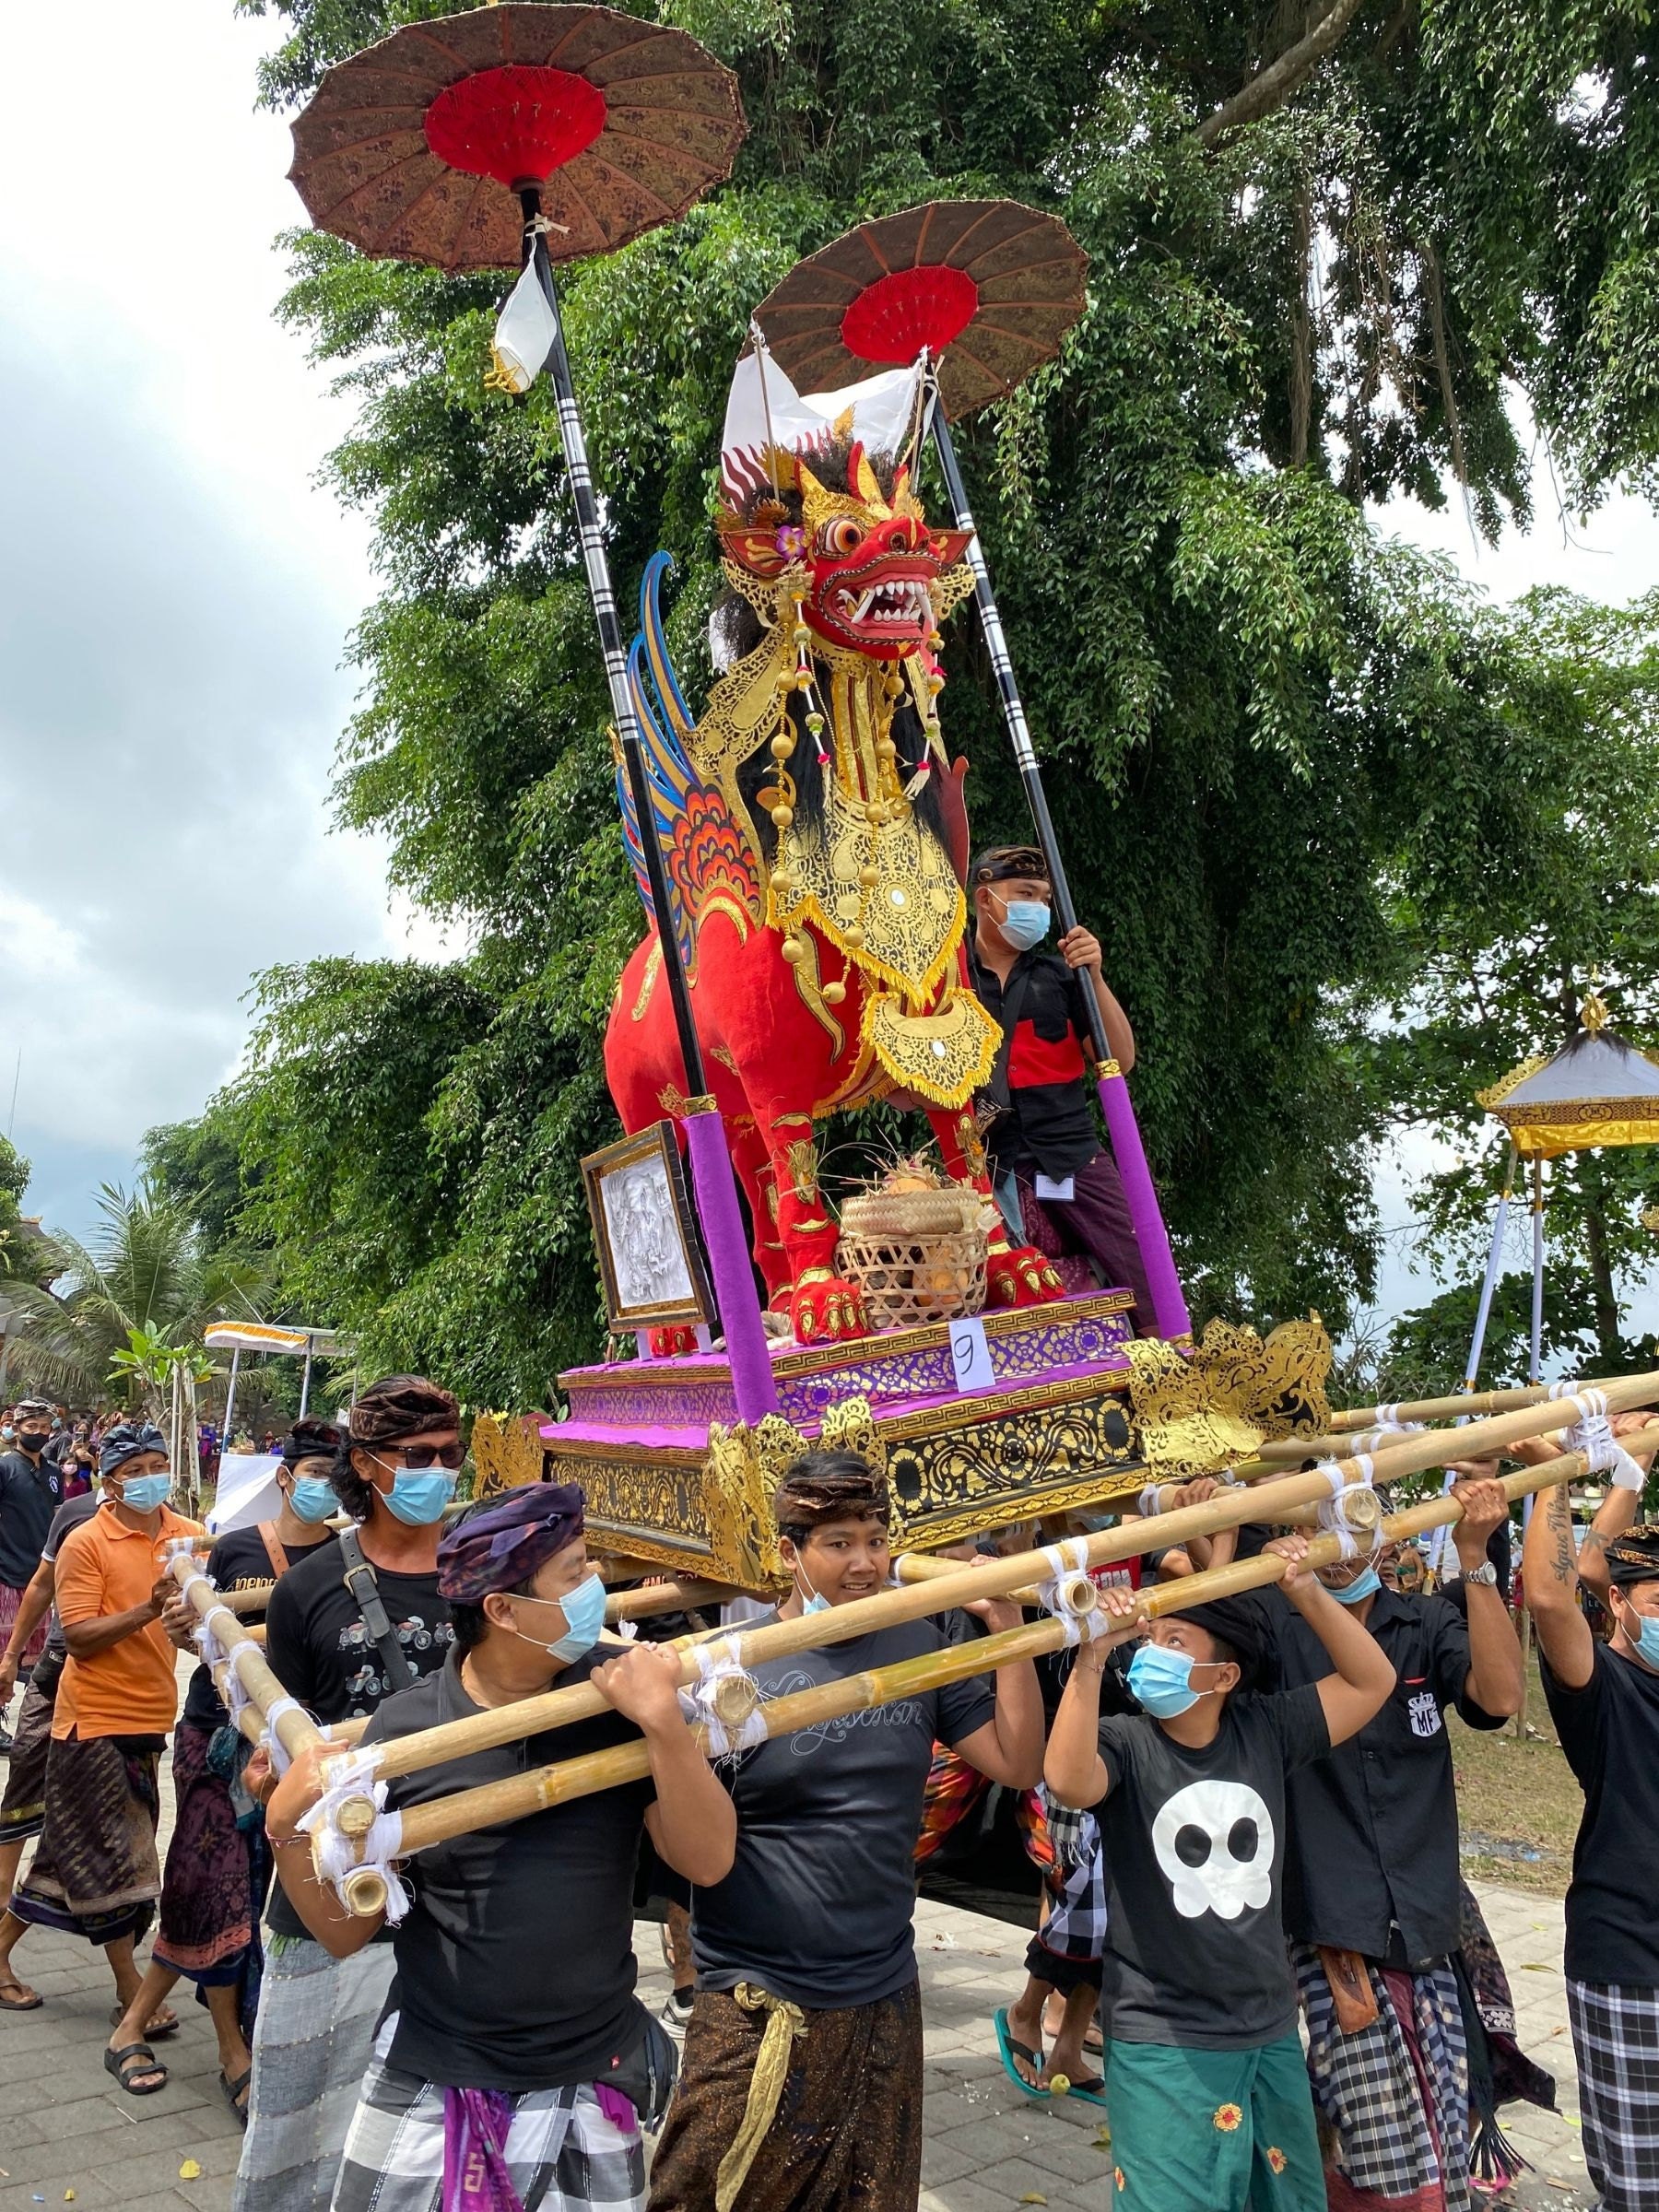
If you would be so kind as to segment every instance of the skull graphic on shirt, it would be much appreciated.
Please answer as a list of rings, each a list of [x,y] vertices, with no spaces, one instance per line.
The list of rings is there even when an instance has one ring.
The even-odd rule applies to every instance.
[[[1217,1779],[1192,1783],[1167,1800],[1152,1822],[1152,1843],[1160,1868],[1171,1884],[1176,1911],[1183,1917],[1194,1920],[1211,1911],[1224,1920],[1236,1920],[1245,1909],[1262,1909],[1270,1903],[1276,1837],[1272,1818],[1263,1798],[1246,1784]]]

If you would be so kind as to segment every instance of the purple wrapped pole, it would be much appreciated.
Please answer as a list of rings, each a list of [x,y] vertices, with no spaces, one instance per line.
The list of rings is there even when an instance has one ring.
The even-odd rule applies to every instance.
[[[1164,1340],[1191,1335],[1191,1323],[1173,1260],[1155,1187],[1146,1158],[1126,1082],[1120,1071],[1100,1077],[1098,1089],[1112,1152],[1117,1166],[1151,1296],[1153,1330]]]
[[[739,1417],[752,1428],[764,1417],[781,1409],[735,1186],[729,1144],[719,1111],[712,1110],[686,1113],[682,1119],[689,1154],[696,1201],[711,1267]]]

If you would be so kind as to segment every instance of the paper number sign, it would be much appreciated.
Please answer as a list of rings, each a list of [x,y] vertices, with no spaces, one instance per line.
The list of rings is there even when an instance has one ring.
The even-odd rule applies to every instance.
[[[957,1387],[964,1393],[994,1387],[995,1379],[983,1324],[979,1318],[965,1318],[950,1324],[950,1348]]]

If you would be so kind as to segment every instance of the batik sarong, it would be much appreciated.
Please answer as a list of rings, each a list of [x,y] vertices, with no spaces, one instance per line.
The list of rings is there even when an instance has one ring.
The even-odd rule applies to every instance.
[[[351,2123],[333,2196],[334,2212],[637,2212],[645,2200],[644,2142],[636,2123],[629,2133],[607,2112],[593,2085],[506,2096],[462,2095],[386,2065],[378,2055],[371,2063]]]
[[[992,1786],[990,1780],[947,1746],[935,1744],[924,1792],[922,1823],[914,1853],[915,1864],[920,1866],[932,1858],[960,1822],[981,1804]]]
[[[920,2189],[923,2089],[923,2037],[919,1984],[913,1982],[895,1996],[859,2007],[804,2011],[804,2033],[791,2041],[778,2105],[737,2194],[735,2212],[915,2212]],[[652,2167],[649,2212],[714,2212],[718,2170],[743,2125],[770,2014],[740,2005],[731,1993],[700,1991],[694,2000],[678,2082]]]
[[[39,1669],[26,1689],[13,1736],[4,1794],[0,1798],[0,1845],[19,1842],[41,1833],[44,1818],[46,1773],[52,1741],[51,1733],[59,1672],[54,1665],[50,1670]]]
[[[1105,2047],[1105,2092],[1110,2116],[1114,2190],[1109,2200],[1112,2212],[1326,2212],[1325,2183],[1300,2035],[1292,2034],[1266,2045],[1221,2051],[1131,2043],[1108,2038]]]
[[[24,1591],[0,1582],[0,1650],[4,1650],[9,1641],[20,1606]],[[19,1655],[20,1672],[27,1674],[40,1658],[44,1650],[49,1630],[51,1616],[50,1609],[40,1619]]]
[[[1466,1883],[1460,1883],[1460,1959],[1476,2010],[1485,2032],[1493,2111],[1511,2101],[1524,2100],[1550,2112],[1556,2110],[1556,2084],[1553,2076],[1528,2057],[1519,2045],[1513,2000],[1508,1976],[1476,1898]],[[1471,2042],[1472,2092],[1476,2053]],[[1478,2112],[1480,2099],[1472,2093],[1472,2102]],[[1482,2171],[1478,2154],[1475,2159],[1476,2171]],[[1465,2002],[1465,2014],[1466,2026],[1470,2008]]]
[[[164,1739],[155,1735],[56,1739],[47,1759],[41,1833],[28,1877],[13,1894],[11,1909],[23,1921],[81,1936],[96,1946],[143,1934],[150,1924],[161,1883],[156,1840],[159,1811],[156,1766]]]
[[[1651,2212],[1659,2199],[1659,1987],[1584,1983],[1569,1979],[1566,1985],[1572,2041],[1577,2064],[1583,2146],[1590,2178],[1598,2192],[1602,2212]]]
[[[237,1986],[244,2031],[253,2024],[262,1959],[257,1928],[269,1875],[269,1857],[259,1821],[246,1830],[240,1826],[229,1783],[208,1762],[214,1733],[181,1721],[173,1738],[172,1769],[176,1805],[175,1823],[166,1859],[153,1959],[201,1986]]]
[[[394,1960],[390,1942],[373,1942],[350,1958],[337,1960],[311,1938],[287,1936],[270,1940],[254,2035],[247,2128],[232,2195],[232,2212],[327,2212],[347,2137],[390,1988]]]
[[[1316,2107],[1335,2140],[1328,2186],[1334,2212],[1470,2212],[1469,2058],[1457,1975],[1448,1959],[1415,1974],[1368,1964],[1376,2019],[1349,2032],[1341,2030],[1321,1952],[1311,1945],[1294,1944],[1291,1958],[1306,2010],[1309,2041],[1307,2064]]]

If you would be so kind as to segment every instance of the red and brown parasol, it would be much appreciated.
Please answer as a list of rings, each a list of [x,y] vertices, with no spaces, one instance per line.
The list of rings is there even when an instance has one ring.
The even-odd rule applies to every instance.
[[[941,401],[952,420],[1011,392],[1042,361],[1052,358],[1084,308],[1087,258],[1061,219],[1012,201],[935,202],[860,226],[798,264],[757,310],[757,319],[780,364],[802,390],[837,389],[867,374],[873,365],[909,364],[926,347],[937,362]]]
[[[519,194],[537,188],[548,224],[547,256],[556,262],[615,249],[653,228],[677,219],[729,172],[746,128],[735,76],[688,35],[600,6],[546,5],[540,0],[510,0],[402,29],[330,70],[293,128],[295,157],[289,173],[313,222],[376,257],[418,261],[448,272],[519,266],[525,224]]]

